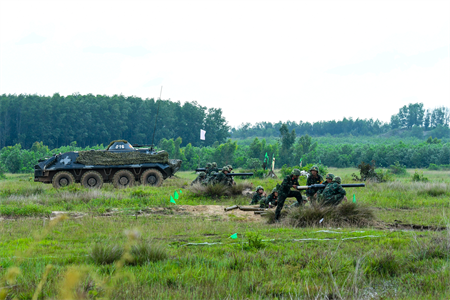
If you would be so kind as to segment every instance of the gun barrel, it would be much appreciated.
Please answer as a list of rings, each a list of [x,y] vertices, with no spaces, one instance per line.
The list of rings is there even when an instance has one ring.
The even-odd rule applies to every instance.
[[[313,184],[315,185],[305,186],[299,186],[298,185],[297,190],[305,190],[313,188],[321,189],[325,188],[325,185],[323,184]],[[357,184],[342,184],[340,185],[344,188],[357,187],[365,187],[365,185],[364,183],[361,183]]]
[[[227,173],[229,174],[225,174],[228,176],[253,176],[253,173]]]
[[[197,172],[203,172],[201,171],[205,172],[206,170],[206,168],[198,168],[194,170]]]

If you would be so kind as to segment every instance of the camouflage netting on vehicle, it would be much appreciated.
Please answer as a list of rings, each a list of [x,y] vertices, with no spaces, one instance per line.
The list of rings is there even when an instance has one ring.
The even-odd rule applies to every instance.
[[[118,153],[106,151],[80,151],[76,162],[81,164],[90,165],[124,165],[133,164],[156,163],[169,163],[168,152],[164,151],[160,151],[154,154],[148,154],[141,152],[135,151]]]

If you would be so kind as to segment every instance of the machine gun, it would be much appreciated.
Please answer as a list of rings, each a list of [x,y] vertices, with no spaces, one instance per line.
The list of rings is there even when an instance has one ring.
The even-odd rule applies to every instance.
[[[305,190],[313,188],[322,189],[324,189],[326,186],[323,184],[312,184],[314,185],[306,186],[297,186],[297,190]],[[363,183],[359,183],[361,184],[341,184],[341,185],[343,188],[348,187],[348,188],[353,187],[365,187],[365,184]]]
[[[194,170],[197,172],[206,172],[206,168],[198,168]]]

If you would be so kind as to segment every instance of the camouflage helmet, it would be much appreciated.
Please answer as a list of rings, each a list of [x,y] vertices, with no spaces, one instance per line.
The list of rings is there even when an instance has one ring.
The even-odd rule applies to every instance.
[[[258,190],[262,189],[263,190],[265,189],[261,186],[257,186],[256,188],[256,192],[258,192]]]
[[[326,175],[326,179],[331,179],[332,181],[335,177],[335,175],[331,173],[330,173]]]
[[[272,191],[272,193],[277,192],[278,192],[277,188],[273,188]]]
[[[341,184],[341,178],[339,176],[335,176],[337,177],[334,177],[333,181],[339,184]]]
[[[201,177],[205,177],[206,175],[206,173],[204,172],[200,172],[199,175]]]
[[[311,173],[311,171],[315,171],[319,172],[319,170],[317,166],[312,166],[310,170]]]
[[[213,162],[212,165],[212,167],[217,167],[217,163],[215,162]]]
[[[229,172],[230,171],[228,167],[226,166],[225,165],[222,169],[222,171],[228,171]]]
[[[227,165],[227,167],[231,170],[229,171],[233,170],[233,169],[231,165]]]
[[[291,175],[300,176],[301,174],[300,170],[298,169],[293,169],[291,173]]]
[[[206,166],[207,168],[211,168],[212,166],[212,164],[211,163],[207,163]]]

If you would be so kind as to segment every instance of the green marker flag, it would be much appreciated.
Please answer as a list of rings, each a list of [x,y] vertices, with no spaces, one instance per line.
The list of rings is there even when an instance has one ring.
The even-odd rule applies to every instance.
[[[235,233],[229,237],[232,239],[237,239],[237,233]]]
[[[180,188],[180,194],[182,194],[182,190]]]
[[[353,203],[356,203],[355,194],[353,194]]]
[[[179,199],[179,195],[178,195],[177,191],[175,191],[174,196],[175,199]]]
[[[170,200],[170,202],[176,204],[176,203],[173,197],[171,195]]]

